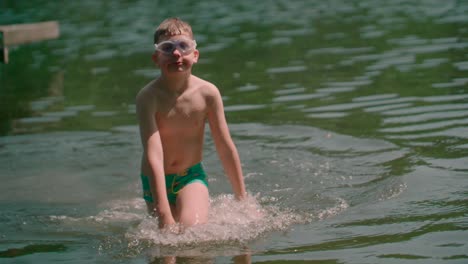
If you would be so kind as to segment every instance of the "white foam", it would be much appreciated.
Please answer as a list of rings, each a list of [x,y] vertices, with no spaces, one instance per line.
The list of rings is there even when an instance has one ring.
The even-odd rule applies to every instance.
[[[129,241],[148,241],[154,244],[163,245],[188,245],[196,243],[227,242],[243,242],[251,240],[269,231],[278,230],[285,230],[293,224],[303,223],[307,222],[307,218],[291,211],[282,209],[275,205],[269,206],[261,206],[255,197],[251,196],[245,201],[240,202],[235,200],[232,195],[221,195],[211,200],[211,205],[208,223],[188,228],[184,228],[180,226],[176,226],[171,230],[160,230],[158,227],[157,219],[149,217],[145,218],[138,226],[129,230],[125,235]]]
[[[320,220],[322,220],[330,217],[336,215],[345,210],[349,207],[349,205],[345,200],[341,198],[337,198],[337,202],[336,206],[330,207],[332,208],[325,209],[317,213],[315,217],[316,217]]]
[[[118,248],[122,249],[128,253],[133,251],[140,252],[146,248],[155,246],[184,247],[202,244],[220,246],[246,243],[274,231],[287,231],[294,225],[310,223],[312,221],[322,220],[338,214],[350,206],[343,198],[333,198],[334,202],[318,210],[307,211],[294,209],[290,207],[280,206],[278,197],[269,197],[249,196],[243,201],[238,201],[231,195],[223,194],[210,199],[210,207],[208,223],[186,228],[177,224],[170,229],[158,229],[158,219],[147,215],[145,202],[140,197],[127,200],[114,200],[102,205],[105,209],[95,215],[82,217],[59,215],[50,216],[49,220],[58,225],[90,233],[102,232],[111,233],[100,246],[100,250],[107,250]]]

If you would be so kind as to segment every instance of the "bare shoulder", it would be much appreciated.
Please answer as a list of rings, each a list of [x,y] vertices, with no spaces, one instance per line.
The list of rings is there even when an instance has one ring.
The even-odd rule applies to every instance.
[[[218,88],[212,83],[210,82],[194,76],[194,80],[199,88],[200,92],[207,101],[213,101],[214,99],[221,98],[220,92]]]
[[[156,82],[156,80],[153,80],[147,84],[138,92],[136,97],[137,103],[140,102],[145,101],[146,98],[148,98],[148,96],[153,95],[154,97],[154,89]]]
[[[148,104],[153,104],[156,100],[154,100],[157,95],[155,91],[156,89],[155,90],[156,81],[154,80],[150,82],[139,91],[136,97],[136,103],[137,107],[140,106],[146,106],[147,108]]]

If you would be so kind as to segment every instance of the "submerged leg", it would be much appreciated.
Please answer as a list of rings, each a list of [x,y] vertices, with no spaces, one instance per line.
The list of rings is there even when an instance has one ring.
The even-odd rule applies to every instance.
[[[200,182],[194,182],[187,185],[178,193],[176,205],[176,209],[177,221],[187,227],[192,226],[198,224],[206,223],[208,219],[209,201],[209,194],[208,189],[205,185]]]

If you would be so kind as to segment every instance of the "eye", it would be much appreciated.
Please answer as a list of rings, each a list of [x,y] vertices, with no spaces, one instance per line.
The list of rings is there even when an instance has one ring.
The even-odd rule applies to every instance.
[[[179,46],[182,50],[186,50],[190,49],[190,45],[189,43],[185,41],[181,41],[179,44]]]
[[[164,42],[166,43],[162,43],[159,45],[159,49],[163,52],[167,53],[171,53],[174,49],[175,44],[168,42]]]

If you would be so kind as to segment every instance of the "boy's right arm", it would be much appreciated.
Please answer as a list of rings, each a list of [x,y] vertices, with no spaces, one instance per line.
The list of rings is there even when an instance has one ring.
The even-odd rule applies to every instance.
[[[153,207],[160,218],[160,228],[175,223],[170,207],[167,196],[167,192],[165,186],[165,180],[162,145],[158,127],[155,120],[156,106],[154,102],[154,99],[143,92],[138,95],[136,103],[137,113],[139,124],[141,141],[144,149],[144,155],[151,168],[152,172],[150,179],[150,186],[154,201]]]

